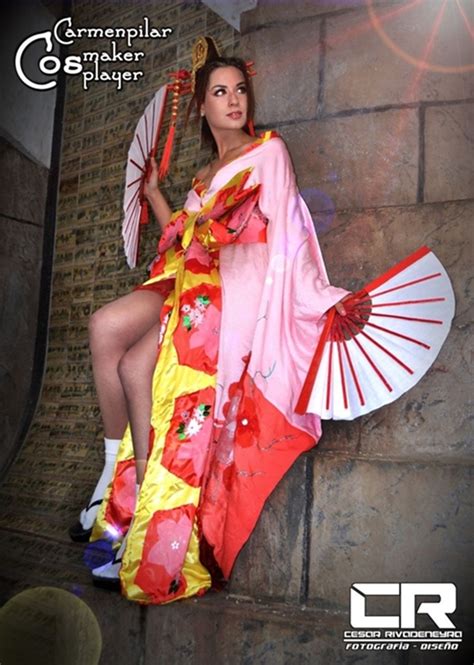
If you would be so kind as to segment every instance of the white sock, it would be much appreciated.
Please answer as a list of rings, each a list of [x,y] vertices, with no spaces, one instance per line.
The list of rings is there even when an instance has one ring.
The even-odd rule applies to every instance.
[[[106,489],[113,476],[114,467],[116,458],[121,441],[120,439],[114,439],[104,438],[105,450],[105,462],[103,470],[87,506],[80,514],[80,521],[83,528],[88,529],[92,527],[95,521],[100,505],[100,504],[92,506],[93,503],[102,499]]]

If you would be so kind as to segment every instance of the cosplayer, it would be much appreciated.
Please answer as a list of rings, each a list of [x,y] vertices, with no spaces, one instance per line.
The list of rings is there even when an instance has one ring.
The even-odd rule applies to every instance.
[[[218,157],[198,172],[182,208],[172,213],[158,187],[158,170],[155,160],[144,192],[163,231],[148,280],[134,291],[97,311],[90,320],[90,340],[94,377],[105,433],[105,466],[90,501],[69,533],[75,541],[112,537],[121,542],[112,561],[92,570],[95,584],[119,587],[128,599],[144,603],[166,603],[221,587],[230,576],[235,559],[254,528],[267,497],[300,454],[316,445],[321,435],[320,418],[312,413],[296,414],[295,409],[328,309],[335,305],[340,315],[346,314],[342,302],[350,292],[329,284],[309,211],[297,188],[294,171],[285,143],[276,131],[264,131],[259,137],[250,135],[254,110],[254,95],[245,62],[237,58],[220,58],[211,39],[202,37],[207,51],[203,64],[196,69],[191,104],[202,121],[202,137],[212,142]]]

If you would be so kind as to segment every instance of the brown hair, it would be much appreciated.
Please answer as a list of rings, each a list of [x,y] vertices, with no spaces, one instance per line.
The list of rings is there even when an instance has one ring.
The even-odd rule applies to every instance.
[[[207,121],[206,117],[201,117],[200,112],[201,105],[204,101],[211,73],[218,68],[231,66],[235,67],[241,71],[247,88],[248,103],[247,120],[253,120],[255,109],[255,100],[253,88],[244,60],[237,57],[224,57],[218,56],[211,40],[208,41],[209,46],[208,59],[204,65],[196,71],[195,86],[195,90],[188,106],[185,118],[185,129],[187,126],[193,107],[195,108],[195,115],[194,122],[197,126],[202,120],[201,135],[204,145],[211,145],[213,150],[217,153],[217,146]],[[250,135],[247,125],[242,129]]]

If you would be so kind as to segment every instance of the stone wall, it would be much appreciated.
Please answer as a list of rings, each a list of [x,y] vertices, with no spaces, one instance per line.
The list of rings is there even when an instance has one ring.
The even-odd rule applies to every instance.
[[[2,442],[0,453],[0,470],[8,464],[17,450],[17,438],[30,390],[37,325],[43,230],[48,169],[32,161],[6,140],[0,138],[0,318],[1,324],[0,357],[0,435]]]
[[[305,457],[307,493],[302,497],[303,467],[276,493],[274,511],[267,511],[244,556],[252,554],[252,581],[246,567],[246,581],[238,586],[250,592],[258,578],[264,590],[279,588],[280,595],[321,608],[347,610],[350,584],[356,581],[452,581],[458,583],[458,609],[467,613],[473,591],[467,563],[473,557],[469,537],[470,478],[472,471],[472,347],[470,269],[472,258],[472,225],[474,185],[474,77],[469,34],[461,12],[445,10],[431,51],[423,51],[442,3],[435,1],[417,6],[398,1],[368,3],[374,17],[363,2],[328,2],[260,2],[256,10],[244,14],[242,48],[256,63],[257,72],[266,74],[258,79],[259,122],[278,129],[288,143],[301,188],[312,209],[332,283],[352,289],[359,288],[425,243],[434,251],[448,271],[456,294],[456,314],[448,340],[427,375],[398,401],[353,422],[327,422],[318,448]],[[272,542],[277,551],[263,547],[269,532],[283,520],[292,521],[292,538],[285,521]],[[298,528],[290,516],[293,501],[300,502]],[[433,66],[420,64],[415,58],[421,53]],[[385,37],[373,26],[381,24]],[[281,570],[269,561],[279,561]]]
[[[31,418],[38,390],[32,390],[34,357],[38,326],[38,311],[41,276],[44,224],[56,98],[56,90],[34,91],[21,82],[13,65],[16,50],[25,37],[49,25],[53,19],[52,12],[39,2],[24,13],[17,13],[12,3],[3,3],[1,10],[2,38],[0,44],[0,78],[2,82],[2,102],[0,106],[0,441],[0,478],[4,475],[18,451]],[[22,61],[25,71],[31,74],[41,49],[33,47],[27,50]]]

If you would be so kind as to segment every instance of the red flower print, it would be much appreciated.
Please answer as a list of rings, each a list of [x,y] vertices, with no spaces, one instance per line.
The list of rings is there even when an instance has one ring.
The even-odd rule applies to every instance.
[[[254,399],[246,396],[241,401],[237,417],[237,425],[235,438],[237,444],[243,447],[248,447],[254,445],[258,440],[260,433],[260,431]]]
[[[142,556],[135,582],[149,595],[152,602],[161,602],[183,594],[186,588],[186,581],[182,573],[184,563],[192,532],[195,513],[195,506],[191,503],[171,509],[156,511],[151,518],[146,532]]]
[[[213,420],[212,416],[215,398],[215,390],[211,386],[199,391],[178,397],[175,401],[173,414],[165,441],[161,464],[170,471],[193,487],[199,487],[204,470],[213,428]]]
[[[220,287],[209,284],[204,284],[185,290],[180,298],[179,305],[180,318],[173,335],[173,340],[180,365],[185,365],[211,375],[216,374],[221,312],[221,296]]]
[[[166,519],[156,525],[156,534],[157,542],[150,549],[148,555],[148,561],[153,564],[162,565],[169,576],[175,576],[181,569],[183,564],[192,527],[192,523],[188,516],[182,514],[177,521],[170,519]]]
[[[110,498],[107,504],[105,515],[106,522],[120,532],[124,533],[128,528],[132,518],[135,509],[136,495],[136,482],[135,459],[131,459],[118,462],[112,486]]]
[[[254,398],[244,394],[244,380],[246,373],[245,368],[240,380],[229,385],[228,392],[229,399],[224,405],[222,410],[224,418],[224,432],[227,431],[235,430],[235,443],[243,447],[248,447],[257,442],[260,434],[260,428]],[[249,355],[242,358],[247,368],[249,359]]]
[[[219,340],[220,321],[221,315],[220,310],[216,308],[213,304],[210,304],[206,311],[202,324],[191,334],[189,343],[190,349],[206,345],[206,350],[209,357],[217,357]]]
[[[241,385],[241,381],[237,381],[229,385],[228,392],[229,399],[224,405],[222,411],[226,422],[230,420],[235,418],[240,400],[242,395]]]

